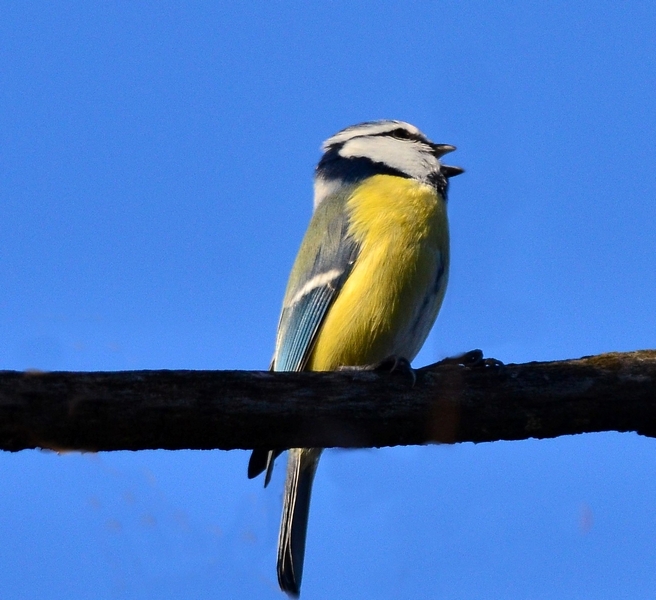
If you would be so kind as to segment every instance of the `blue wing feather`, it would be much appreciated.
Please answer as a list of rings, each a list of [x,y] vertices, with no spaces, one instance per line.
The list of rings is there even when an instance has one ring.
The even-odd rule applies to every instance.
[[[297,371],[303,369],[310,355],[320,327],[329,309],[350,273],[359,251],[359,246],[348,234],[348,215],[344,206],[349,194],[343,193],[325,199],[314,214],[293,269],[278,329],[278,340],[272,368],[277,371]],[[319,282],[305,291],[304,286],[313,281]],[[327,274],[333,274],[328,279]]]
[[[302,370],[321,323],[337,291],[326,286],[322,286],[313,290],[305,295],[292,307],[284,313],[281,320],[285,322],[286,327],[277,353],[274,362],[274,371],[295,371]]]
[[[277,371],[298,371],[303,369],[309,358],[322,323],[327,313],[349,275],[359,252],[359,245],[347,234],[349,225],[346,204],[352,188],[345,187],[340,192],[323,200],[314,213],[292,270],[278,327],[276,350],[270,369]],[[270,481],[274,460],[283,450],[253,449],[248,468],[248,475],[251,479],[266,470],[265,487]],[[318,283],[308,287],[313,280]]]

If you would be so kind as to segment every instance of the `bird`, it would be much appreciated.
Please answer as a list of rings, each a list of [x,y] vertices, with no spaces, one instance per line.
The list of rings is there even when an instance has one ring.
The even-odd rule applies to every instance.
[[[464,172],[463,168],[442,164],[440,158],[456,149],[453,145],[433,143],[415,126],[400,120],[367,121],[343,129],[322,143],[323,153],[314,173],[314,211],[289,277],[278,325],[274,355],[270,369],[274,371],[328,371],[346,368],[371,368],[385,364],[410,364],[427,338],[443,301],[449,273],[449,231],[446,206],[449,179]],[[311,491],[322,448],[293,448],[289,451],[277,556],[277,572],[280,589],[293,597],[300,596]],[[247,468],[249,479],[265,472],[265,488],[270,480],[275,458],[284,450],[254,449]]]

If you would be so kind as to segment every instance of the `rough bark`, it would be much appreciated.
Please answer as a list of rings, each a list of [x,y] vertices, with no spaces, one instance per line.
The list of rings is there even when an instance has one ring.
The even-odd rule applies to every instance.
[[[358,371],[323,373],[284,373],[231,371],[28,372],[0,371],[0,449],[12,451],[33,448],[68,450],[213,449],[311,447],[372,447],[431,443],[481,442],[538,438],[599,431],[632,431],[656,438],[656,349],[625,353],[612,353],[572,360],[520,364],[467,366],[440,363],[417,370],[415,385],[407,374]]]

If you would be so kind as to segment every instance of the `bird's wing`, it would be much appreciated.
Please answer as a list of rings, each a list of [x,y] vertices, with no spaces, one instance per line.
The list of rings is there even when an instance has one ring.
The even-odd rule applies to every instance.
[[[304,238],[289,279],[278,328],[276,348],[271,367],[275,371],[302,371],[311,353],[320,327],[329,309],[349,275],[359,252],[359,244],[348,235],[349,224],[346,203],[350,195],[350,189],[346,188],[340,193],[326,197],[316,209]],[[275,458],[284,450],[254,449],[248,467],[248,477],[253,478],[266,470],[265,486],[269,483]]]
[[[323,200],[314,213],[290,276],[279,323],[275,353],[272,366],[274,371],[298,371],[303,369],[312,351],[317,334],[328,311],[350,273],[359,252],[359,244],[348,235],[349,224],[346,203],[350,194],[348,189]]]

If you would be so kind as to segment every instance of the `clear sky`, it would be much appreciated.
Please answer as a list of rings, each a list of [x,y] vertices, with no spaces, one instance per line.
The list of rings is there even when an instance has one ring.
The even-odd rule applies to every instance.
[[[656,4],[649,2],[203,2],[162,2],[2,2],[0,14],[0,368],[60,370],[179,369],[265,369],[269,363],[286,278],[311,212],[312,174],[322,140],[349,124],[380,118],[407,119],[435,141],[458,146],[448,161],[467,170],[451,184],[449,207],[452,236],[452,275],[441,315],[415,366],[476,347],[508,363],[656,347],[656,177]],[[656,578],[656,441],[627,434],[596,434],[543,441],[325,452],[317,475],[308,538],[303,599],[653,598]],[[0,455],[0,587],[2,599],[278,598],[275,553],[284,469],[280,463],[269,488],[246,478],[247,452],[153,452],[56,455],[33,451]]]

